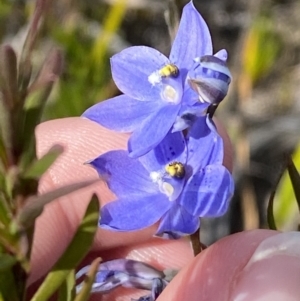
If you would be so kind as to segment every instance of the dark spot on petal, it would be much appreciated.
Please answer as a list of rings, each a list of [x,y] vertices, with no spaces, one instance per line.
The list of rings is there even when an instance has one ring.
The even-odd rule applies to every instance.
[[[174,157],[176,153],[173,151],[171,153]]]

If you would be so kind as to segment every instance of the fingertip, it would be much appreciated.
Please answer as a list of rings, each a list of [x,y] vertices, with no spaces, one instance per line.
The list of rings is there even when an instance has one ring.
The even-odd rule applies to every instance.
[[[198,301],[198,300],[205,301],[221,301],[230,300],[229,295],[235,283],[235,280],[241,270],[247,263],[258,245],[265,239],[279,232],[268,230],[255,230],[253,231],[243,232],[226,237],[220,240],[202,252],[187,266],[181,271],[167,287],[158,300],[171,301],[181,300]]]

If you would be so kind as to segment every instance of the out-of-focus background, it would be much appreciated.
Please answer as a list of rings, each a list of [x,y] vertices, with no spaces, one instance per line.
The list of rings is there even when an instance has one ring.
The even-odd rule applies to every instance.
[[[225,47],[229,53],[228,63],[233,76],[229,94],[218,109],[217,115],[227,129],[233,143],[235,164],[234,175],[236,182],[236,192],[227,215],[218,219],[202,220],[201,239],[204,243],[209,244],[227,234],[247,229],[266,227],[266,207],[271,192],[274,188],[285,162],[285,155],[294,152],[295,165],[300,166],[300,148],[296,148],[300,137],[300,41],[300,2],[296,0],[209,0],[194,0],[195,5],[208,24],[211,31],[215,52]],[[109,60],[113,54],[131,45],[147,45],[155,48],[168,55],[171,43],[164,14],[170,0],[52,0],[48,10],[45,23],[41,31],[33,57],[35,67],[40,66],[53,46],[62,49],[65,57],[63,74],[52,93],[43,120],[79,115],[92,104],[117,95],[119,92],[111,78]],[[0,43],[9,43],[20,53],[35,4],[34,0],[0,0]],[[285,174],[278,187],[275,202],[275,216],[278,227],[283,230],[297,229],[298,225],[296,204],[288,179]],[[187,1],[175,0],[180,11]],[[185,34],[193,38],[192,31]]]

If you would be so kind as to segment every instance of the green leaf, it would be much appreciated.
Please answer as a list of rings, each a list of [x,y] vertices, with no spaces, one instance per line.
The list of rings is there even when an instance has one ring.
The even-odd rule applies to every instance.
[[[99,204],[98,199],[95,194],[91,200],[87,209],[84,217],[72,241],[62,256],[52,269],[31,300],[32,301],[45,301],[49,299],[53,294],[58,289],[69,274],[82,260],[89,250],[93,241],[96,230],[97,230],[99,214]]]
[[[86,276],[85,275],[84,283],[80,291],[76,297],[74,301],[86,301],[88,300],[91,293],[91,289],[95,279],[95,277],[98,271],[98,267],[101,261],[101,258],[96,258],[92,263],[88,272]]]
[[[37,76],[33,82],[28,89],[28,94],[30,94],[39,90],[43,90],[48,87],[53,85],[53,84],[59,77],[62,74],[64,62],[62,50],[61,50],[57,48],[53,48],[49,53],[46,58]],[[26,104],[27,108],[33,105],[37,106],[30,102]]]
[[[75,270],[73,269],[68,275],[60,288],[58,292],[58,297],[57,301],[73,301],[75,297],[75,287],[76,283],[75,278]]]
[[[0,273],[6,270],[7,270],[13,266],[16,262],[17,261],[16,258],[8,254],[1,254],[0,252]]]
[[[10,251],[11,253],[16,254],[18,251],[18,239],[5,228],[4,229],[0,228],[0,247],[2,247]]]
[[[0,160],[0,170],[8,167],[9,163],[9,154],[11,157],[10,150],[12,147],[12,121],[14,113],[15,108],[18,101],[17,76],[17,58],[15,53],[12,47],[8,45],[0,45],[0,89],[1,93],[0,98]]]
[[[1,133],[1,129],[0,130],[0,173],[4,173],[5,167],[9,166],[8,165],[8,160],[4,140]],[[1,123],[0,126],[1,127]],[[0,188],[1,190],[1,186]]]
[[[29,198],[25,206],[21,210],[18,217],[18,224],[23,228],[27,228],[33,225],[36,218],[43,212],[44,206],[58,198],[86,187],[98,181],[99,180],[92,180],[88,181],[80,182],[64,186],[55,190],[49,192],[42,195],[34,196]]]
[[[270,196],[267,209],[267,220],[269,228],[273,230],[277,230],[278,229],[276,225],[274,214],[274,201],[277,189],[282,178],[285,172],[286,168],[286,164],[284,165],[283,165],[273,189]]]
[[[32,66],[31,62],[31,58],[34,47],[37,40],[38,34],[43,23],[45,14],[47,9],[47,6],[50,1],[46,0],[37,0],[34,12],[24,44],[19,62],[19,78],[18,80],[20,89],[22,94],[26,94],[27,86],[29,83],[31,76]]]
[[[29,93],[20,116],[20,119],[18,128],[19,130],[17,134],[19,143],[19,148],[23,150],[20,166],[23,169],[28,167],[35,158],[35,138],[34,134],[35,128],[40,122],[45,106],[47,100],[52,90],[53,85],[56,79],[58,78],[62,71],[63,57],[61,50],[57,49],[53,49],[47,57],[36,80],[29,89],[28,93]]]
[[[39,179],[44,173],[54,162],[62,153],[64,148],[60,145],[55,145],[50,148],[50,149],[42,158],[33,162],[24,172],[21,176],[24,178],[28,178]]]
[[[289,157],[288,160],[288,171],[291,182],[298,206],[298,207],[300,213],[300,177],[296,167],[291,157]]]
[[[7,109],[11,112],[15,107],[15,106],[18,101],[17,77],[17,58],[15,53],[13,49],[10,45],[2,45],[0,48],[0,88],[3,94],[4,103]]]
[[[269,228],[269,229],[273,230],[277,230],[277,229],[274,217],[274,211],[273,207],[275,194],[276,192],[276,187],[273,192],[272,192],[268,203],[267,212],[267,220]]]
[[[8,167],[9,163],[9,160],[8,155],[12,156],[11,152],[12,146],[12,130],[11,125],[10,114],[8,110],[5,106],[3,102],[4,102],[4,97],[0,92],[0,151],[1,169],[3,173],[5,167]]]
[[[283,231],[291,231],[297,229],[299,219],[298,208],[290,177],[287,170],[286,170],[280,182],[276,195],[274,205],[274,214],[277,228]],[[293,162],[295,162],[296,166],[300,166],[300,146],[299,144],[293,155]],[[287,167],[287,163],[286,161],[285,167]]]
[[[5,201],[0,194],[0,226],[1,228],[1,224],[7,226],[8,226],[11,220],[11,216],[12,216],[10,211]]]
[[[12,270],[7,270],[4,272],[0,272],[0,300],[7,301],[20,301],[19,297],[18,299],[17,289]]]

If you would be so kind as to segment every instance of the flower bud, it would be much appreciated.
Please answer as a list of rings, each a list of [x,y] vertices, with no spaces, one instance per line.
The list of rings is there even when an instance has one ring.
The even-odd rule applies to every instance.
[[[188,74],[188,81],[191,87],[199,96],[200,101],[212,104],[218,104],[224,99],[227,94],[229,85],[231,81],[231,75],[229,70],[226,64],[226,62],[215,56],[211,55],[207,55],[194,59],[195,63],[193,68]]]
[[[138,261],[123,259],[117,259],[111,261],[100,263],[91,292],[106,293],[120,286],[127,287],[141,288],[142,289],[151,290],[153,296],[158,295],[164,289],[168,282],[162,278],[166,277],[163,272],[158,270],[147,264]],[[77,272],[76,279],[79,279],[86,274],[89,269],[89,265]],[[82,288],[82,282],[76,288],[78,293]]]
[[[153,278],[152,285],[151,294],[145,295],[140,297],[139,299],[133,300],[131,301],[155,301],[159,296],[165,288],[168,282],[160,278],[155,278],[154,280]]]

